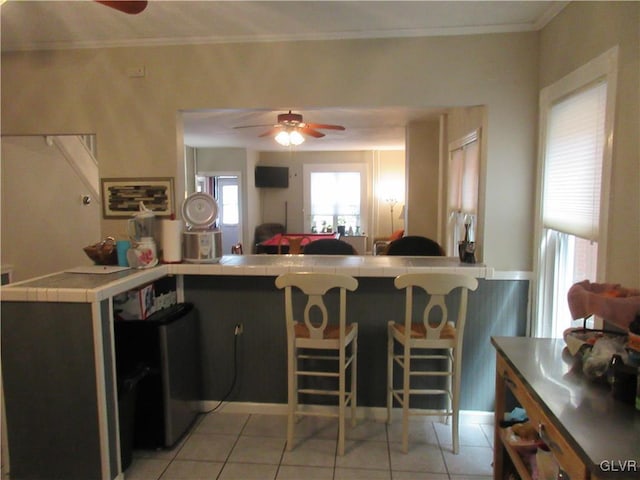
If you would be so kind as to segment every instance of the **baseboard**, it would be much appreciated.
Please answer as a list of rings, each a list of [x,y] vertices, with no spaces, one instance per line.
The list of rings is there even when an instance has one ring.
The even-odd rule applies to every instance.
[[[264,403],[248,402],[225,402],[217,411],[228,413],[279,415],[285,415],[289,412],[287,404]],[[494,412],[482,411],[473,411],[461,410],[459,420],[461,424],[481,424],[494,425]],[[378,421],[385,421],[387,416],[387,411],[385,407],[357,407],[356,418]],[[304,405],[303,408],[311,415],[328,415],[335,414],[337,407],[330,406],[310,405]],[[203,413],[208,412],[217,406],[219,402],[215,401],[200,401],[198,410]],[[400,417],[401,413],[401,408],[394,408],[392,412],[394,419]],[[350,410],[347,408],[347,417],[350,417]]]

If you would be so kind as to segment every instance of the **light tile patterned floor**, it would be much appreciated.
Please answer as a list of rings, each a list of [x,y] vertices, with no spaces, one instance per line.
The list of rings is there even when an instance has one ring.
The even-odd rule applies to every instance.
[[[282,415],[243,414],[216,412],[201,417],[188,435],[171,450],[153,451],[134,451],[134,462],[125,473],[126,480],[288,480],[355,480],[359,479],[374,480],[489,480],[492,476],[492,425],[462,424],[460,428],[460,454],[452,454],[450,426],[421,417],[411,420],[409,454],[402,454],[400,421],[396,421],[391,425],[371,420],[360,420],[356,427],[348,429],[345,456],[336,456],[337,424],[334,418],[305,417],[296,425],[295,448],[286,452],[286,417]]]

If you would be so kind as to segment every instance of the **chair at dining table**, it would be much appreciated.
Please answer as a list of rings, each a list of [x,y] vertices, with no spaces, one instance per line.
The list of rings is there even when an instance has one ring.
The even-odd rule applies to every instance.
[[[441,246],[435,241],[426,237],[414,235],[412,236],[405,236],[391,242],[387,247],[384,254],[394,256],[392,255],[401,256],[444,256],[445,253]]]
[[[279,240],[277,253],[282,255],[282,246],[288,244],[288,254],[299,254],[303,253],[303,249],[304,247],[303,243],[306,239],[306,244],[311,244],[311,239],[306,236],[290,236],[283,234]]]
[[[275,283],[277,288],[284,289],[286,333],[287,339],[288,395],[287,450],[293,449],[294,420],[297,416],[306,415],[338,417],[338,455],[344,455],[345,443],[345,409],[350,406],[351,425],[355,425],[357,400],[357,362],[358,322],[347,322],[346,305],[347,291],[355,291],[358,286],[358,280],[348,275],[316,272],[292,272],[277,276]],[[307,404],[301,405],[299,399],[300,394],[310,399],[331,396],[337,397],[337,409],[311,409]]]
[[[304,254],[329,255],[358,255],[355,249],[351,244],[339,239],[320,239],[307,244],[304,248]]]

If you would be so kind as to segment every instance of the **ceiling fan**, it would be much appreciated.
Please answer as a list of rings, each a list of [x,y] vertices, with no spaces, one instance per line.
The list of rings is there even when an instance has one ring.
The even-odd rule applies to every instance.
[[[290,109],[288,113],[283,113],[278,115],[276,124],[245,125],[233,127],[237,129],[244,128],[266,127],[270,126],[271,128],[258,136],[261,137],[274,136],[275,140],[283,146],[298,145],[305,141],[302,134],[318,138],[324,137],[325,133],[320,132],[319,130],[345,130],[345,126],[337,125],[312,123],[304,122],[302,114],[293,113]]]

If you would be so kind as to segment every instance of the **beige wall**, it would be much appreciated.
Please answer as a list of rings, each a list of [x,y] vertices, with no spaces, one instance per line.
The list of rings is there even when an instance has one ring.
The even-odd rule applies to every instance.
[[[101,240],[99,219],[102,207],[55,144],[48,144],[43,136],[22,137],[6,137],[2,139],[1,168],[2,217],[1,226],[1,263],[13,266],[13,281],[19,281],[81,265],[89,265],[93,263],[83,252],[84,247],[95,244]],[[90,195],[93,201],[88,205],[83,205],[81,199],[83,195]]]
[[[377,151],[372,153],[373,162],[372,169],[373,194],[371,211],[372,221],[369,230],[369,241],[371,247],[371,240],[378,237],[388,237],[394,230],[405,228],[405,218],[399,218],[406,200],[405,167],[406,151]],[[392,223],[390,204],[384,201],[389,191],[398,199],[398,203],[394,206]]]
[[[619,45],[616,115],[614,122],[613,153],[607,257],[605,280],[635,287],[640,285],[640,79],[640,2],[573,2],[566,8],[540,33],[540,89],[551,84],[614,46]]]
[[[407,159],[406,167],[407,173],[407,207],[406,211],[407,223],[407,229],[406,234],[425,236],[434,240],[438,240],[438,213],[440,161],[440,121],[435,121],[411,123],[407,131],[407,139],[406,143]]]
[[[2,134],[90,132],[96,134],[101,177],[176,176],[177,199],[181,199],[184,149],[175,131],[179,130],[176,112],[184,109],[312,107],[459,106],[486,105],[488,113],[485,252],[484,261],[499,270],[529,270],[531,266],[532,206],[535,153],[538,80],[538,32],[524,33],[393,39],[120,48],[7,53],[2,55]],[[127,68],[144,64],[146,78],[128,78]],[[104,235],[121,228],[114,220],[101,221]]]

